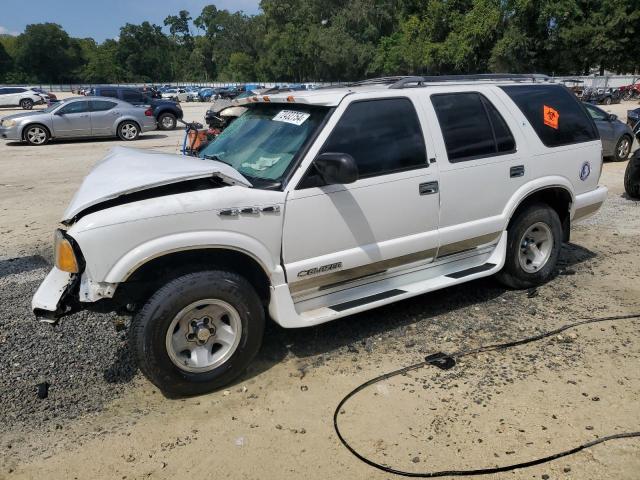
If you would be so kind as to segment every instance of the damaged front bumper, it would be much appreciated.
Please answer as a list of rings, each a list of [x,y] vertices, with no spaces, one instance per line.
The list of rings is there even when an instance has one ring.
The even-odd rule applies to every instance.
[[[49,323],[56,323],[62,317],[78,311],[80,308],[78,297],[80,279],[79,275],[66,272],[54,267],[49,273],[36,292],[32,300],[32,309],[37,319]]]

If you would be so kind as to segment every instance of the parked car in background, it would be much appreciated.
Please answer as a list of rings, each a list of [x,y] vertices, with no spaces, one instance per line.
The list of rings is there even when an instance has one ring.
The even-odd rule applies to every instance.
[[[121,87],[105,86],[103,87],[95,87],[94,94],[98,96],[117,98],[123,101],[136,105],[150,105],[153,109],[153,115],[157,122],[158,128],[162,130],[171,130],[175,128],[177,124],[177,120],[183,118],[183,111],[179,104],[174,101],[163,99],[155,99],[148,96],[133,88],[127,87]]]
[[[198,100],[202,102],[206,102],[214,100],[217,93],[215,88],[206,87],[201,89],[200,89],[198,93]]]
[[[181,88],[169,88],[162,92],[161,95],[162,99],[167,99],[175,101],[187,101],[189,95],[188,94],[185,89]]]
[[[626,124],[620,121],[616,115],[608,113],[601,109],[589,103],[584,103],[585,107],[593,119],[598,129],[602,143],[603,156],[614,159],[616,161],[623,161],[627,159],[631,151],[634,136],[631,128]]]
[[[583,101],[595,104],[601,104],[608,105],[620,103],[622,96],[620,90],[612,88],[590,88],[584,90],[582,98]]]
[[[156,129],[156,124],[151,107],[137,106],[112,98],[102,97],[75,97],[53,104],[45,110],[34,112],[14,114],[3,118],[0,122],[0,138],[6,140],[23,141],[32,145],[45,145],[50,139],[117,136],[123,140],[129,141],[137,139],[139,134]]]
[[[139,91],[143,94],[151,98],[153,98],[157,99],[161,98],[161,94],[155,86],[142,86],[144,87],[139,87],[138,90]]]
[[[26,87],[32,90],[41,95],[44,95],[48,97],[48,99],[49,103],[58,101],[57,96],[54,94],[43,89],[39,87]]]
[[[221,99],[233,99],[244,91],[241,87],[221,87],[217,93],[217,97]]]
[[[32,89],[25,87],[0,87],[0,107],[14,107],[19,106],[23,109],[27,110],[31,110],[34,105],[43,104],[47,104],[49,100],[49,96],[37,92]]]
[[[620,92],[623,100],[629,100],[640,97],[640,83],[633,83],[635,84],[627,85],[618,88]]]

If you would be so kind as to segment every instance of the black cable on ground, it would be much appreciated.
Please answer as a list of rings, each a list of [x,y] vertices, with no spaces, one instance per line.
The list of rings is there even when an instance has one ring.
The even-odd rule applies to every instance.
[[[467,470],[448,470],[429,472],[412,472],[400,470],[386,466],[369,459],[355,450],[342,435],[338,425],[338,417],[341,410],[347,401],[361,391],[372,385],[384,380],[430,365],[443,369],[449,369],[455,365],[458,358],[483,352],[501,350],[533,342],[556,335],[568,329],[587,324],[600,322],[626,320],[640,317],[640,313],[597,318],[589,318],[576,322],[564,325],[556,329],[518,340],[497,344],[492,344],[464,351],[459,351],[450,355],[439,353],[427,356],[424,361],[395,370],[375,377],[360,385],[347,394],[337,405],[333,417],[334,429],[340,441],[353,455],[366,464],[385,472],[408,477],[431,478],[449,476],[468,476],[492,474],[539,465],[556,459],[574,454],[583,450],[611,440],[629,438],[640,437],[640,431],[620,433],[604,436],[558,453],[524,462],[502,466]]]

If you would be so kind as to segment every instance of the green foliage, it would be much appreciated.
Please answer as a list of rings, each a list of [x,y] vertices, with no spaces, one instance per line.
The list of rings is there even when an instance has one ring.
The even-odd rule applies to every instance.
[[[24,33],[18,36],[15,57],[15,63],[28,81],[41,80],[47,82],[64,82],[72,79],[74,70],[81,66],[83,62],[81,46],[77,39],[71,39],[61,26],[51,23],[27,25]]]
[[[215,80],[236,81],[322,81],[353,80],[375,75],[471,73],[478,72],[535,72],[553,74],[582,74],[598,69],[625,73],[637,71],[640,66],[637,43],[640,32],[640,5],[637,0],[261,0],[261,14],[251,16],[219,9],[213,4],[205,6],[197,17],[184,9],[165,18],[163,27],[146,22],[139,25],[127,24],[121,28],[119,38],[98,44],[93,39],[71,39],[59,25],[47,23],[28,26],[24,33],[16,37],[0,35],[0,82],[77,82],[106,83],[132,81],[161,82],[176,80],[205,81]]]
[[[3,43],[0,43],[0,81],[4,81],[7,74],[13,70],[13,60],[11,56],[7,52]]]

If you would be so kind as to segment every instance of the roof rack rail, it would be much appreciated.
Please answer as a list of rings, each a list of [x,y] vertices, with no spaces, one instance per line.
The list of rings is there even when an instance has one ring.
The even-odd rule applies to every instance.
[[[385,77],[379,77],[362,80],[345,84],[348,86],[358,86],[376,84],[395,83],[408,77],[404,76],[387,76]]]
[[[529,81],[534,83],[537,81],[545,82],[550,80],[549,76],[542,74],[472,74],[470,75],[412,76],[401,77],[389,86],[390,89],[402,89],[413,85],[419,87],[424,86],[425,83],[452,82],[481,81]]]

